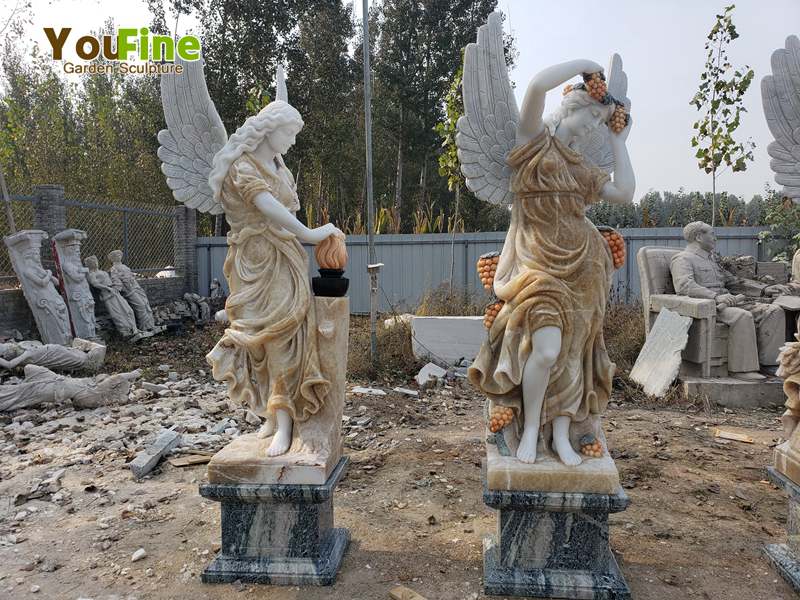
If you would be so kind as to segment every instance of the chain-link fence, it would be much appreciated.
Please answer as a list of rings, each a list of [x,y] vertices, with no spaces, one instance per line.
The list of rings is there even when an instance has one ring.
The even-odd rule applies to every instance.
[[[135,205],[119,206],[78,200],[64,199],[65,228],[74,228],[86,231],[89,237],[82,243],[81,253],[83,257],[96,255],[102,268],[107,268],[110,264],[107,258],[109,252],[118,249],[123,251],[123,262],[135,271],[150,277],[163,270],[169,271],[176,275],[175,236],[175,212],[172,206]],[[33,196],[10,195],[16,230],[37,228],[35,215],[37,198]],[[18,284],[7,250],[3,248],[0,252],[0,289],[17,288]],[[0,220],[0,235],[5,236],[11,233],[3,207]]]
[[[17,230],[28,229],[32,228],[34,223],[34,196],[12,195],[10,197],[12,210]],[[4,249],[0,251],[0,289],[14,288],[18,286],[17,278],[13,270],[8,252]],[[1,209],[2,217],[0,220],[0,233],[4,237],[11,233],[10,227],[5,212],[5,205]]]
[[[82,243],[81,252],[82,257],[97,255],[101,268],[108,263],[107,254],[113,250],[122,250],[124,263],[134,270],[150,277],[163,270],[174,269],[175,261],[174,221],[175,217],[173,208],[168,206],[120,206],[100,204],[67,199],[65,203],[67,228],[81,229],[87,232],[88,238]]]

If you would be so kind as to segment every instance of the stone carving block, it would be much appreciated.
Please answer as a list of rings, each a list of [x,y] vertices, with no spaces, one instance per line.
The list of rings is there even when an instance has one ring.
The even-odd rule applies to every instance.
[[[682,358],[681,354],[688,341],[688,332],[692,322],[692,318],[687,316],[681,316],[663,307],[660,312],[638,356],[630,375],[631,379],[640,384],[648,395],[659,397],[663,397],[679,373]]]
[[[163,430],[157,437],[153,443],[135,457],[128,465],[134,476],[138,479],[148,474],[169,451],[181,444],[181,435],[173,430]]]
[[[87,276],[89,271],[81,262],[80,249],[82,240],[87,238],[86,232],[78,229],[68,229],[58,233],[54,237],[59,264],[68,304],[69,312],[76,336],[85,339],[96,339],[96,326],[94,308],[94,301]]]
[[[58,281],[49,270],[44,269],[41,260],[41,243],[49,237],[46,232],[38,230],[24,230],[4,238],[13,267],[35,320],[40,337],[44,343],[68,345],[72,338],[67,307],[57,289]]]
[[[483,325],[483,317],[463,316],[415,316],[411,319],[412,337],[412,351],[417,359],[436,359],[446,361],[450,364],[455,364],[461,359],[472,361],[478,353],[481,345],[486,337],[486,331]]]

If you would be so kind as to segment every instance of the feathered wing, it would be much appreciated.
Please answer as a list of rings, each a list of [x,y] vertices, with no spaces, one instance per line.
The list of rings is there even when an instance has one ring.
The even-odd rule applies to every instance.
[[[461,171],[465,178],[467,188],[482,200],[496,204],[510,204],[514,198],[510,188],[511,171],[506,162],[506,156],[515,144],[517,126],[519,121],[519,112],[509,79],[505,58],[502,34],[502,20],[500,12],[493,12],[489,17],[487,23],[478,29],[477,43],[470,43],[465,51],[463,82],[464,115],[458,119],[456,141]]]
[[[187,61],[176,59],[176,64],[183,65],[183,72],[179,75],[172,73],[161,75],[161,96],[167,128],[158,133],[159,148],[158,155],[162,162],[161,169],[176,200],[191,208],[212,214],[222,214],[223,210],[221,203],[215,199],[208,183],[208,175],[211,170],[214,156],[227,142],[227,133],[207,89],[201,60]]]
[[[789,36],[786,41],[786,47],[778,49],[773,53],[771,59],[772,75],[765,76],[761,83],[762,98],[765,116],[770,130],[775,140],[768,145],[767,150],[772,159],[770,165],[775,174],[775,182],[783,186],[783,195],[800,204],[800,39],[796,36]]]
[[[615,167],[614,156],[610,141],[611,132],[608,127],[600,126],[592,133],[582,149],[582,153],[588,160],[608,173],[612,173]],[[623,64],[620,55],[616,53],[611,57],[606,77],[609,94],[624,104],[626,110],[630,111],[631,101],[627,96],[628,80],[627,76],[623,69]]]

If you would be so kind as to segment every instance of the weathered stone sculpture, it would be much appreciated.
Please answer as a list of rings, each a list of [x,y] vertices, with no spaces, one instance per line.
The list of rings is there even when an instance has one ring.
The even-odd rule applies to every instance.
[[[80,249],[81,243],[87,236],[85,231],[74,229],[67,229],[55,235],[54,238],[70,314],[76,337],[93,340],[96,336],[96,328],[93,298],[87,277],[88,269],[81,264]]]
[[[221,298],[224,296],[224,292],[218,279],[214,278],[211,282],[210,286],[209,297],[213,299]]]
[[[800,334],[796,334],[796,341],[788,343],[780,350],[780,365],[777,374],[784,379],[784,391],[786,395],[786,411],[782,417],[785,441],[774,449],[773,466],[767,469],[769,479],[777,486],[785,490],[789,497],[789,518],[787,522],[787,544],[768,544],[764,549],[766,555],[779,572],[796,591],[800,593],[800,521],[796,518],[800,513],[800,429],[798,425],[800,421]]]
[[[317,244],[332,236],[345,237],[332,223],[310,230],[294,217],[299,205],[295,181],[282,159],[304,124],[298,112],[288,104],[282,70],[278,72],[276,100],[251,117],[229,138],[205,87],[201,62],[183,63],[184,74],[162,76],[162,97],[168,129],[159,133],[161,165],[176,199],[191,207],[213,214],[224,213],[230,226],[224,273],[230,290],[225,307],[229,323],[221,340],[207,356],[215,379],[227,382],[230,398],[243,403],[266,421],[258,434],[242,436],[222,450],[209,462],[209,483],[201,487],[201,495],[222,502],[222,551],[202,575],[205,582],[248,581],[277,584],[332,584],[349,538],[346,530],[332,528],[332,493],[348,462],[341,454],[340,427],[344,398],[349,310],[347,298],[313,297],[308,279],[308,258],[300,242]]]
[[[732,375],[745,380],[761,380],[765,377],[759,373],[760,365],[769,366],[777,365],[779,349],[785,340],[785,317],[783,309],[776,305],[756,301],[756,298],[780,295],[789,291],[782,285],[768,286],[756,281],[739,278],[720,268],[712,255],[716,244],[716,239],[712,226],[701,222],[693,222],[684,227],[684,236],[688,244],[686,248],[672,258],[670,268],[676,294],[697,298],[713,299],[717,305],[717,320],[729,326],[728,345],[728,370]]]
[[[24,367],[25,379],[22,383],[0,385],[0,411],[5,411],[28,407],[47,402],[60,402],[71,401],[76,408],[92,408],[112,404],[125,404],[128,400],[128,394],[131,385],[142,373],[137,370],[132,372],[85,378],[73,378],[57,374],[44,367],[29,364]]]
[[[101,344],[79,338],[74,338],[70,347],[54,344],[42,344],[37,341],[28,341],[4,343],[0,343],[0,367],[11,370],[31,364],[59,371],[74,371],[78,370],[97,371],[103,364],[107,347]]]
[[[119,334],[124,338],[129,338],[139,334],[136,324],[134,311],[118,290],[113,285],[110,275],[99,268],[98,259],[94,256],[89,256],[84,260],[84,264],[88,268],[87,279],[92,288],[97,290],[99,296],[111,318]]]
[[[49,270],[44,269],[41,262],[41,242],[49,237],[46,232],[38,230],[23,230],[4,238],[13,267],[35,320],[41,338],[44,343],[68,345],[72,338],[67,307],[57,289],[58,281]]]
[[[189,304],[193,320],[200,322],[206,322],[210,320],[211,316],[211,309],[206,300],[198,294],[194,293],[185,293],[183,297],[185,301]]]
[[[771,58],[772,75],[765,76],[761,83],[762,100],[767,123],[775,140],[768,145],[767,152],[772,157],[771,166],[775,174],[775,182],[783,186],[782,193],[784,197],[792,199],[796,203],[800,203],[800,78],[797,71],[800,64],[800,39],[795,35],[787,37],[785,47],[774,51]]]
[[[782,196],[800,204],[800,38],[789,35],[784,48],[777,49],[771,56],[772,74],[763,78],[761,84],[763,107],[769,128],[775,139],[767,148],[777,183],[783,186]],[[778,374],[784,378],[784,390],[787,396],[787,410],[783,417],[787,441],[775,449],[774,466],[767,469],[771,481],[786,491],[789,497],[789,518],[787,522],[788,543],[767,545],[764,551],[780,574],[800,593],[800,475],[800,431],[796,424],[800,418],[800,400],[798,396],[800,385],[800,341],[787,344],[781,352]],[[800,280],[800,258],[795,253],[792,266],[792,287],[796,293]]]
[[[619,56],[613,56],[607,85],[600,65],[590,60],[576,60],[546,68],[530,81],[520,113],[509,82],[503,48],[501,15],[494,12],[465,52],[463,89],[465,114],[458,122],[457,150],[468,188],[484,201],[512,203],[511,222],[492,283],[500,307],[490,322],[488,337],[468,372],[469,380],[488,396],[485,503],[500,510],[500,539],[487,539],[484,556],[484,583],[487,594],[575,597],[627,597],[628,591],[608,547],[607,513],[623,510],[628,502],[598,423],[607,405],[615,367],[605,350],[602,327],[617,251],[585,216],[587,207],[597,201],[630,202],[636,185],[625,142],[629,132],[627,82]],[[583,82],[565,87],[560,108],[544,120],[545,93],[582,74]],[[566,545],[557,541],[572,538],[576,543]]]
[[[152,311],[146,294],[140,285],[131,269],[122,263],[122,251],[114,250],[107,255],[112,264],[109,274],[114,288],[120,292],[134,311],[138,327],[142,331],[151,331],[154,327],[154,321]]]

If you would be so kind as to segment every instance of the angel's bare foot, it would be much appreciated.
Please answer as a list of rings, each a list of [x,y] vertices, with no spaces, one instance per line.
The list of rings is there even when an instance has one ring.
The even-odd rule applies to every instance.
[[[276,414],[277,428],[272,441],[267,451],[267,456],[277,456],[286,453],[291,444],[292,434],[292,418],[284,409],[277,409]]]
[[[516,458],[522,462],[527,463],[534,463],[536,459],[538,436],[538,428],[532,427],[525,427],[525,428],[516,453]]]
[[[574,466],[581,464],[582,460],[581,456],[574,451],[569,439],[569,426],[571,421],[570,417],[565,416],[555,417],[553,424],[553,444],[560,459],[565,465]]]
[[[274,417],[271,415],[267,415],[256,436],[260,439],[264,439],[273,435],[275,428]]]

